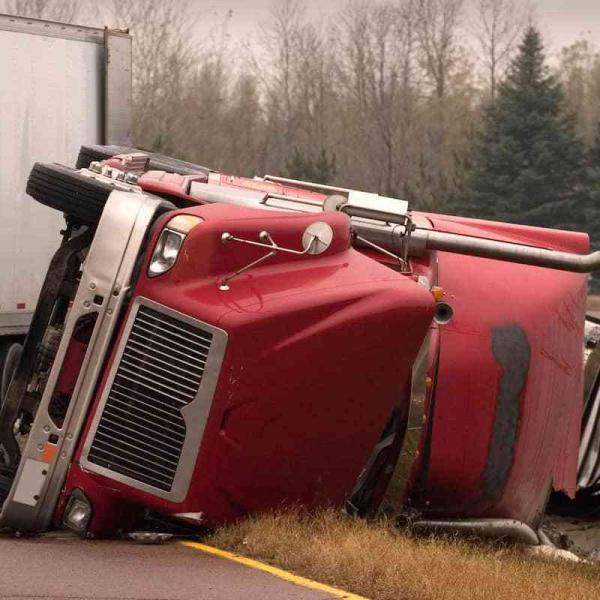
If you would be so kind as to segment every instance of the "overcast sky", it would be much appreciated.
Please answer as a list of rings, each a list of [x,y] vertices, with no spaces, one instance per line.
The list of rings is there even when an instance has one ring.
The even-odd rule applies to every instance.
[[[600,0],[539,0],[534,3],[537,20],[550,50],[556,50],[563,46],[571,43],[583,35],[592,39],[600,46]],[[230,10],[232,10],[229,31],[234,39],[243,40],[253,35],[255,25],[266,17],[273,0],[209,0],[213,15],[223,16]],[[325,14],[341,8],[346,4],[346,0],[304,0],[313,15]],[[206,10],[206,2],[198,2],[197,6]]]

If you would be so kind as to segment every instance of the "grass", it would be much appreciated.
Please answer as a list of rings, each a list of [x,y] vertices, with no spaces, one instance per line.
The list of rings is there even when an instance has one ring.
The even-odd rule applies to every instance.
[[[588,310],[591,310],[600,311],[600,295],[590,295],[587,299],[587,306]]]
[[[219,530],[208,540],[212,545],[263,561],[303,576],[377,600],[448,599],[520,598],[544,600],[574,598],[596,600],[600,597],[600,565],[545,560],[528,556],[522,549],[511,547],[497,547],[468,541],[428,538],[415,538],[385,522],[368,522],[347,517],[331,510],[312,515],[294,511],[255,517]]]

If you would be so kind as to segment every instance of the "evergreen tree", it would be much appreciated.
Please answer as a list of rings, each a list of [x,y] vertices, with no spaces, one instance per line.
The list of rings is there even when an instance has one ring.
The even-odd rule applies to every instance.
[[[593,144],[590,148],[588,154],[589,179],[590,195],[589,201],[585,215],[586,224],[585,229],[590,235],[593,245],[593,250],[600,250],[600,124],[599,122],[595,139]],[[595,293],[600,293],[600,273],[594,273],[591,279],[591,290]]]
[[[598,123],[596,127],[596,133],[593,144],[591,146],[588,153],[588,161],[591,169],[599,173],[600,175],[600,123]]]
[[[291,178],[323,184],[330,183],[336,173],[336,167],[335,154],[330,154],[323,146],[315,159],[311,154],[301,152],[297,147],[295,147],[292,156],[286,163],[286,174]]]
[[[540,33],[531,26],[525,34],[517,55],[510,66],[506,79],[500,84],[495,102],[486,108],[478,165],[474,176],[471,215],[545,227],[576,229],[585,228],[585,210],[589,203],[588,183],[585,152],[582,142],[576,136],[572,118],[565,109],[562,86],[545,65],[545,59]]]

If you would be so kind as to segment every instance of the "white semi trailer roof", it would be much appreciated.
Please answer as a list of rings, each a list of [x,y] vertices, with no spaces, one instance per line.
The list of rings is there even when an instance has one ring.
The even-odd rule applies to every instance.
[[[35,161],[74,165],[81,144],[130,144],[131,98],[131,38],[127,33],[51,22],[0,14],[0,336],[26,333],[48,265],[61,240],[59,233],[65,222],[59,213],[36,202],[25,194],[27,177]]]

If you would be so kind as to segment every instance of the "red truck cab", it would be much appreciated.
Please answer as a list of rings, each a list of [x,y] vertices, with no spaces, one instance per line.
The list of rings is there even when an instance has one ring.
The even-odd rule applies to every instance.
[[[75,206],[69,230],[39,303],[38,348],[50,326],[60,331],[60,342],[43,383],[32,388],[33,365],[27,347],[0,414],[5,436],[20,437],[11,449],[1,523],[15,529],[35,531],[64,525],[85,535],[104,536],[146,526],[149,513],[165,523],[209,527],[250,514],[298,504],[311,508],[335,504],[364,515],[381,510],[397,515],[413,510],[422,526],[486,528],[491,521],[524,540],[533,538],[551,487],[575,493],[582,405],[582,348],[586,279],[588,241],[585,235],[411,212],[403,202],[364,193],[273,178],[246,179],[205,172],[177,174],[141,169],[136,155],[124,155],[62,177],[82,187],[90,202]],[[30,194],[58,208],[59,195],[38,184],[34,169]]]

